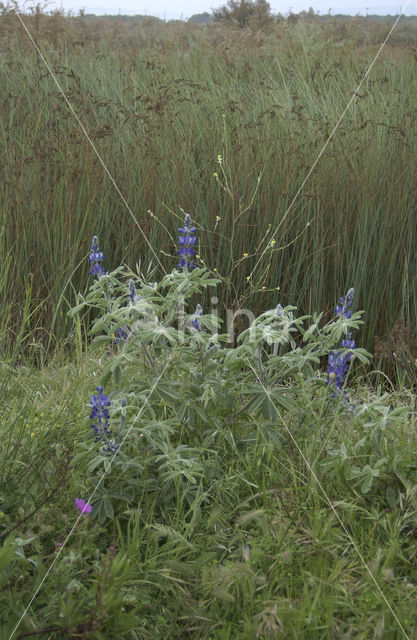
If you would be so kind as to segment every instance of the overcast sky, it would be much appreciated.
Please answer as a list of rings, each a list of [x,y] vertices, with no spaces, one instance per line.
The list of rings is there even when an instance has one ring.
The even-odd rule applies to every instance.
[[[207,12],[211,13],[211,9],[226,4],[226,0],[74,0],[55,0],[47,5],[49,10],[58,7],[77,13],[81,7],[88,13],[103,14],[115,14],[120,13],[128,15],[140,14],[156,16],[165,20],[178,19],[188,19],[192,14]],[[359,14],[363,15],[368,14],[397,15],[406,6],[406,0],[390,2],[386,0],[382,0],[383,4],[379,4],[372,0],[315,0],[270,0],[271,10],[275,13],[287,14],[290,10],[296,13],[303,10],[308,10],[310,6],[322,14],[327,14],[330,8],[333,13],[340,13],[354,15]],[[405,10],[406,15],[417,15],[417,0],[411,0]]]

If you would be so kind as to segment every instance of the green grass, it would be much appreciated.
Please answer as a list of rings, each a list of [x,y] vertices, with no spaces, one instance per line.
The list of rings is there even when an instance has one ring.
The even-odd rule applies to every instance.
[[[415,539],[416,514],[415,487],[401,482],[400,501],[390,508],[384,500],[384,481],[375,491],[362,496],[337,474],[323,475],[316,462],[323,456],[323,437],[334,444],[343,439],[348,449],[356,444],[356,435],[342,409],[330,415],[312,389],[309,403],[301,390],[300,407],[295,414],[283,416],[310,462],[314,466],[350,537],[339,523],[288,437],[282,423],[253,422],[245,428],[225,430],[207,449],[199,432],[192,440],[204,460],[205,482],[195,489],[192,500],[162,487],[151,492],[139,489],[130,508],[121,510],[103,526],[87,517],[79,523],[20,626],[18,634],[43,631],[45,637],[134,638],[316,638],[400,638],[404,636],[352,546],[353,539],[410,638],[416,638],[417,621],[414,604],[416,596]],[[34,592],[75,521],[74,497],[89,491],[88,475],[74,457],[83,441],[90,439],[85,389],[95,387],[98,362],[88,358],[80,366],[56,364],[42,371],[8,371],[1,420],[2,460],[8,459],[3,483],[0,528],[3,546],[0,556],[3,568],[0,584],[1,637],[7,638]],[[391,442],[399,456],[411,459],[415,444],[415,417],[403,419]],[[137,449],[137,459],[146,469],[147,450],[143,445]],[[16,543],[15,552],[7,552],[4,535]],[[370,401],[363,390],[354,394],[358,402]],[[394,406],[402,403],[393,394],[390,399]],[[185,432],[182,442],[189,445],[191,439]],[[8,433],[13,441],[6,446]]]
[[[415,448],[416,444],[415,396],[409,391],[385,394],[357,375],[345,397],[326,385],[324,356],[345,333],[360,327],[360,313],[322,326],[318,319],[296,318],[290,309],[265,312],[234,349],[221,346],[225,336],[214,339],[207,330],[214,317],[200,316],[201,331],[167,325],[180,290],[184,292],[186,310],[204,288],[213,284],[202,269],[187,273],[174,272],[152,287],[136,278],[140,299],[126,307],[126,290],[119,271],[96,279],[84,304],[100,310],[91,329],[96,341],[70,362],[58,354],[46,368],[1,366],[0,454],[0,601],[1,637],[8,638],[19,622],[18,638],[31,634],[70,638],[220,638],[386,638],[417,637],[415,543],[417,517]],[[110,420],[113,438],[123,445],[112,461],[95,441],[91,427],[89,397],[100,383],[111,397]],[[92,514],[78,517],[74,502],[78,496],[92,503]],[[115,326],[128,322],[130,337],[114,345]],[[366,361],[366,352],[356,349],[353,358]],[[276,355],[266,336],[281,343]],[[143,309],[153,309],[142,322]],[[72,315],[84,313],[82,305]]]
[[[177,262],[175,243],[186,210],[198,227],[199,257],[219,282],[210,281],[203,269],[166,279],[135,224],[12,13],[0,15],[0,152],[5,171],[0,187],[0,352],[0,638],[8,638],[36,592],[14,637],[165,640],[378,639],[417,638],[415,534],[417,529],[415,379],[416,263],[415,252],[415,66],[412,27],[400,28],[382,55],[291,211],[283,216],[389,29],[366,21],[275,24],[264,32],[192,25],[125,22],[34,15],[25,19],[168,274]],[[230,308],[245,307],[258,314],[280,303],[299,307],[299,314],[327,310],[323,317],[298,323],[291,315],[264,315],[252,343],[248,331],[233,348],[209,343],[210,298],[216,292],[220,317]],[[348,379],[348,405],[325,385],[326,355],[351,328],[360,347],[377,348],[372,371],[364,351],[355,350],[356,362]],[[112,432],[130,434],[110,468],[92,434],[89,398],[101,382],[111,397]],[[188,314],[203,303],[202,331],[181,336],[172,323],[181,286]],[[326,325],[337,299],[354,285],[356,307],[367,309],[363,326],[356,314],[346,328],[341,321]],[[90,283],[87,258],[93,234],[98,234],[107,271],[125,262],[131,268]],[[267,322],[297,327],[294,343],[281,327],[273,340],[283,339],[275,356],[267,339]],[[144,300],[127,307],[125,279],[136,273],[135,263],[146,276],[134,278]],[[76,497],[88,498],[97,485],[92,514],[77,520]],[[127,324],[133,335],[114,346],[114,329]],[[140,326],[144,301],[154,307],[160,324],[150,317]]]
[[[289,214],[282,218],[387,33],[387,26],[362,22],[277,24],[266,33],[228,29],[217,25],[119,23],[57,17],[26,18],[46,58],[160,260],[169,272],[175,263],[174,244],[183,209],[190,212],[199,229],[201,259],[224,279],[219,291],[224,307],[249,307],[256,312],[275,301],[277,286],[282,304],[294,304],[307,313],[318,308],[332,308],[341,290],[354,286],[369,316],[359,340],[371,350],[375,335],[387,337],[398,318],[404,325],[416,323],[415,192],[415,60],[407,24],[392,36]],[[4,176],[0,189],[2,239],[8,259],[1,267],[2,322],[9,345],[19,336],[27,290],[31,287],[30,317],[19,340],[29,356],[34,341],[43,354],[68,335],[67,308],[74,300],[74,291],[84,290],[87,270],[84,261],[93,234],[98,234],[109,265],[157,262],[16,18],[0,16],[0,40],[7,43],[0,61],[2,74],[0,131]],[[266,248],[249,285],[246,279]],[[223,155],[224,176],[215,158]],[[267,248],[276,229],[275,246]]]

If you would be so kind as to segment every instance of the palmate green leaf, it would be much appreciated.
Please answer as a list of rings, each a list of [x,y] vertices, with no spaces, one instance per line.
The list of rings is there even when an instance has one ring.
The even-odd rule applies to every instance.
[[[105,472],[109,472],[111,469],[111,465],[110,458],[104,455],[98,454],[91,459],[87,465],[87,470],[90,474],[96,469],[102,465]],[[98,442],[97,445],[100,446],[100,442]]]
[[[144,435],[153,445],[155,447],[161,448],[165,443],[164,441],[171,435],[175,434],[175,424],[173,420],[155,420],[150,422],[147,420],[144,425],[140,425],[140,433]]]
[[[90,334],[93,335],[102,332],[108,333],[109,327],[111,326],[112,318],[112,314],[108,314],[106,313],[96,320],[90,330]]]
[[[97,501],[93,503],[93,513],[98,519],[101,525],[108,519],[113,518],[114,514],[114,510],[111,502],[107,496],[101,496]]]
[[[181,400],[181,395],[173,389],[173,383],[159,383],[155,389],[155,393],[163,400],[168,402],[172,401],[177,402]],[[179,385],[179,383],[175,383],[175,387]]]
[[[372,358],[373,357],[371,353],[362,348],[354,348],[356,349],[350,351],[354,356],[356,358],[362,363],[366,365],[369,364],[369,363]],[[349,350],[345,351],[343,352],[345,353],[349,353]]]
[[[255,415],[264,404],[265,400],[265,394],[262,392],[257,396],[255,400],[251,403],[247,410],[248,414],[251,415]]]
[[[280,407],[287,411],[293,408],[293,403],[288,396],[287,390],[285,387],[280,389],[276,389],[270,390],[270,401],[275,404],[277,408]]]
[[[318,329],[318,325],[314,323],[307,329],[303,335],[303,342],[306,342],[312,338],[314,334]]]
[[[315,333],[320,331],[319,324],[324,314],[322,313],[317,314],[319,315],[314,314],[313,317],[313,322],[303,333],[303,329],[300,330],[303,334],[303,342],[307,342],[309,340],[313,337]]]
[[[275,403],[272,402],[270,397],[266,396],[262,405],[262,412],[265,419],[271,421],[275,421],[278,415],[277,410]]]
[[[115,375],[121,375],[123,367],[123,364],[127,362],[129,358],[124,352],[120,352],[107,361],[103,369],[102,379],[105,377],[107,381],[111,375],[114,375],[116,369],[119,368],[119,372]]]
[[[288,396],[287,388],[279,388],[267,389],[267,393],[261,385],[252,384],[251,386],[247,385],[241,393],[245,395],[249,395],[253,394],[256,398],[250,405],[247,410],[249,415],[255,415],[261,407],[265,417],[272,415],[276,416],[272,419],[276,419],[277,410],[281,408],[287,411],[293,407],[293,403]],[[276,408],[272,406],[276,404]]]

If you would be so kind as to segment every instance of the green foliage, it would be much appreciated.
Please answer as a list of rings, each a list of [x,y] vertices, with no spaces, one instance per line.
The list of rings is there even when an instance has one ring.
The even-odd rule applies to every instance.
[[[368,317],[357,340],[371,351],[375,336],[388,337],[396,320],[415,328],[417,320],[415,230],[415,110],[416,78],[411,39],[395,44],[403,28],[399,25],[326,150],[285,219],[286,212],[386,34],[386,26],[363,20],[273,23],[268,33],[211,25],[145,23],[42,15],[25,17],[46,58],[159,259],[168,273],[176,260],[172,249],[182,215],[178,213],[178,204],[190,211],[198,227],[200,260],[220,277],[219,297],[229,309],[250,306],[256,313],[273,306],[278,286],[283,304],[295,304],[303,314],[330,308],[348,283],[354,286]],[[0,328],[3,352],[44,361],[58,344],[69,352],[76,342],[67,337],[73,328],[65,312],[75,303],[75,292],[86,293],[88,243],[95,232],[102,239],[108,269],[120,264],[157,265],[156,259],[113,186],[23,30],[17,29],[15,15],[5,16],[0,21],[1,74],[0,99],[0,135],[4,176],[0,186],[0,211],[2,262],[0,266]],[[380,363],[384,371],[393,375],[392,358]],[[225,308],[217,309],[224,320]]]
[[[136,295],[133,301],[128,296],[127,277],[135,275],[126,271],[125,281],[121,280],[122,269],[99,277],[93,284],[89,293],[71,312],[73,316],[84,312],[84,308],[94,308],[100,312],[92,326],[93,342],[100,349],[107,345],[109,350],[102,366],[101,384],[106,387],[115,379],[110,412],[113,439],[123,447],[116,454],[93,453],[96,444],[85,445],[75,463],[85,465],[91,486],[99,487],[92,502],[95,514],[102,523],[113,518],[114,513],[132,506],[140,491],[161,492],[165,500],[172,500],[179,494],[191,504],[199,491],[207,491],[215,478],[204,469],[215,465],[218,447],[225,441],[237,446],[235,439],[247,438],[247,420],[282,421],[281,410],[291,413],[296,410],[298,399],[293,384],[302,381],[320,383],[326,392],[325,380],[316,378],[316,371],[321,361],[347,333],[359,328],[361,313],[354,313],[351,318],[342,317],[321,327],[321,315],[313,317],[308,328],[303,327],[309,316],[295,317],[295,307],[278,308],[261,314],[239,337],[235,348],[229,349],[230,335],[220,333],[220,319],[208,313],[199,317],[200,331],[192,325],[192,310],[209,289],[215,288],[219,283],[204,267],[192,270],[174,271],[152,285],[141,276],[136,276]],[[362,348],[352,352],[365,365],[369,356]],[[127,338],[115,343],[116,331],[122,327]]]
[[[215,21],[235,23],[242,28],[247,26],[255,21],[258,23],[258,26],[264,26],[268,21],[272,19],[270,4],[265,0],[228,0],[227,4],[222,7],[213,10],[213,17]]]
[[[208,12],[202,12],[204,13],[195,14],[191,16],[187,21],[191,23],[206,24],[208,23],[213,19]]]
[[[37,8],[31,24],[56,64],[55,69],[86,121],[96,126],[94,139],[118,179],[141,207],[153,209],[143,227],[166,268],[165,276],[153,267],[144,243],[134,272],[122,266],[96,279],[87,291],[84,263],[90,237],[105,225],[103,252],[118,264],[138,255],[137,238],[105,188],[91,153],[65,116],[63,106],[29,56],[21,63],[24,46],[5,12],[0,31],[11,42],[9,67],[5,64],[7,111],[1,124],[9,164],[0,191],[3,203],[12,204],[13,215],[2,217],[0,293],[6,303],[0,337],[10,361],[0,366],[0,637],[37,635],[95,640],[298,638],[317,640],[340,638],[397,638],[417,628],[415,541],[417,526],[415,397],[411,390],[386,394],[378,370],[364,377],[371,355],[363,348],[353,349],[352,366],[342,393],[326,385],[327,356],[351,330],[366,337],[360,311],[328,322],[324,313],[312,313],[310,307],[331,309],[348,279],[367,301],[369,337],[405,304],[411,318],[414,269],[411,246],[410,182],[405,178],[412,138],[404,145],[399,130],[384,127],[377,97],[392,116],[395,96],[381,83],[369,84],[349,120],[350,147],[341,139],[333,144],[332,155],[318,172],[303,205],[285,219],[282,214],[320,143],[316,135],[343,104],[343,82],[354,82],[363,48],[351,60],[326,38],[327,24],[287,24],[260,48],[250,29],[227,31],[229,53],[218,52],[220,31],[150,24],[138,33],[124,20],[126,40],[113,37],[108,51],[85,16],[65,22],[60,15],[45,17]],[[176,216],[169,202],[190,204],[198,219],[199,259],[193,272],[172,270]],[[109,394],[112,438],[121,447],[110,453],[92,435],[89,397],[100,382]],[[380,358],[395,348],[403,386],[413,382],[412,337],[404,332],[405,322],[379,346]],[[409,100],[414,79],[405,57],[400,71],[384,61],[384,71]],[[43,368],[44,354],[67,329],[67,307],[73,332],[66,347],[77,359],[68,363],[65,347]],[[87,54],[71,41],[82,33],[96,74],[85,71]],[[80,496],[93,504],[92,514],[79,514],[73,500]],[[386,202],[397,202],[402,197],[399,216],[386,218]],[[373,160],[372,171],[360,170],[356,153]],[[39,90],[17,93],[21,76]],[[52,152],[58,163],[39,165],[33,147],[44,160]],[[28,367],[21,356],[36,353],[37,369]],[[109,129],[99,129],[104,110],[111,112]],[[396,189],[381,169],[395,152],[389,171]],[[129,297],[128,279],[134,280],[138,295]],[[60,148],[65,149],[65,172],[60,174]],[[336,40],[345,31],[335,26],[329,31]],[[51,330],[45,337],[38,332],[50,319]],[[204,87],[193,74],[198,67],[205,77]],[[205,310],[194,327],[196,304]],[[171,42],[181,42],[181,52],[174,56]],[[247,120],[238,105],[245,98]],[[255,168],[253,149],[263,161]],[[248,311],[249,327],[238,313]],[[8,145],[13,130],[19,143]],[[405,255],[402,271],[395,259]],[[142,50],[143,58],[128,56]]]
[[[8,370],[1,425],[2,433],[12,432],[13,462],[6,438],[1,438],[1,466],[7,472],[0,489],[0,632],[8,638],[38,586],[45,580],[19,627],[19,633],[49,633],[51,637],[126,638],[231,638],[295,636],[320,640],[341,635],[371,636],[377,623],[381,637],[397,637],[401,623],[408,632],[417,626],[413,605],[417,581],[412,534],[416,524],[415,415],[394,395],[374,394],[360,386],[336,397],[325,383],[322,360],[349,330],[359,330],[361,312],[323,324],[323,314],[297,317],[295,306],[280,307],[260,314],[230,349],[228,334],[219,333],[218,318],[210,314],[199,316],[200,332],[190,324],[197,301],[202,301],[219,281],[199,267],[191,272],[172,272],[155,284],[122,268],[98,278],[73,311],[75,318],[89,308],[97,311],[91,331],[95,339],[81,367],[66,366],[40,372]],[[89,426],[88,394],[102,380],[111,396],[110,421],[114,438],[122,445],[115,456],[103,453]],[[352,542],[358,547],[395,612],[396,620],[369,578]],[[93,503],[93,513],[76,522],[74,497],[82,495]],[[134,277],[138,296],[132,303],[126,285]],[[115,344],[115,330],[123,325],[128,337]],[[355,348],[354,359],[366,362],[370,354]],[[12,421],[25,425],[22,436],[17,431]],[[70,467],[62,460],[65,450]]]

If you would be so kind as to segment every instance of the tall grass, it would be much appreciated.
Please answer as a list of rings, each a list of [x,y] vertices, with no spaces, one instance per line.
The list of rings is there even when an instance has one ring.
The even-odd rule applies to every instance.
[[[166,270],[175,264],[174,239],[183,216],[180,207],[190,212],[199,229],[201,259],[224,279],[218,295],[224,306],[247,306],[256,312],[277,302],[297,305],[302,312],[333,307],[339,293],[354,285],[359,306],[367,308],[366,323],[358,342],[372,350],[374,335],[387,335],[397,320],[414,325],[417,319],[415,229],[416,193],[416,79],[412,39],[404,29],[387,45],[287,217],[286,211],[390,28],[362,21],[289,24],[281,21],[266,32],[177,23],[130,22],[38,15],[25,18],[48,62]],[[3,316],[0,326],[11,344],[19,336],[19,349],[45,351],[67,336],[71,327],[65,313],[77,290],[85,290],[88,268],[82,261],[88,252],[92,234],[98,234],[109,267],[122,263],[147,265],[155,259],[15,16],[4,14],[0,19],[1,117],[0,121],[1,151],[4,176],[0,186],[0,208],[3,249],[0,276]],[[263,250],[267,248],[249,282],[247,278]],[[279,226],[275,245],[271,245],[272,235]],[[24,310],[30,288],[30,309]]]

